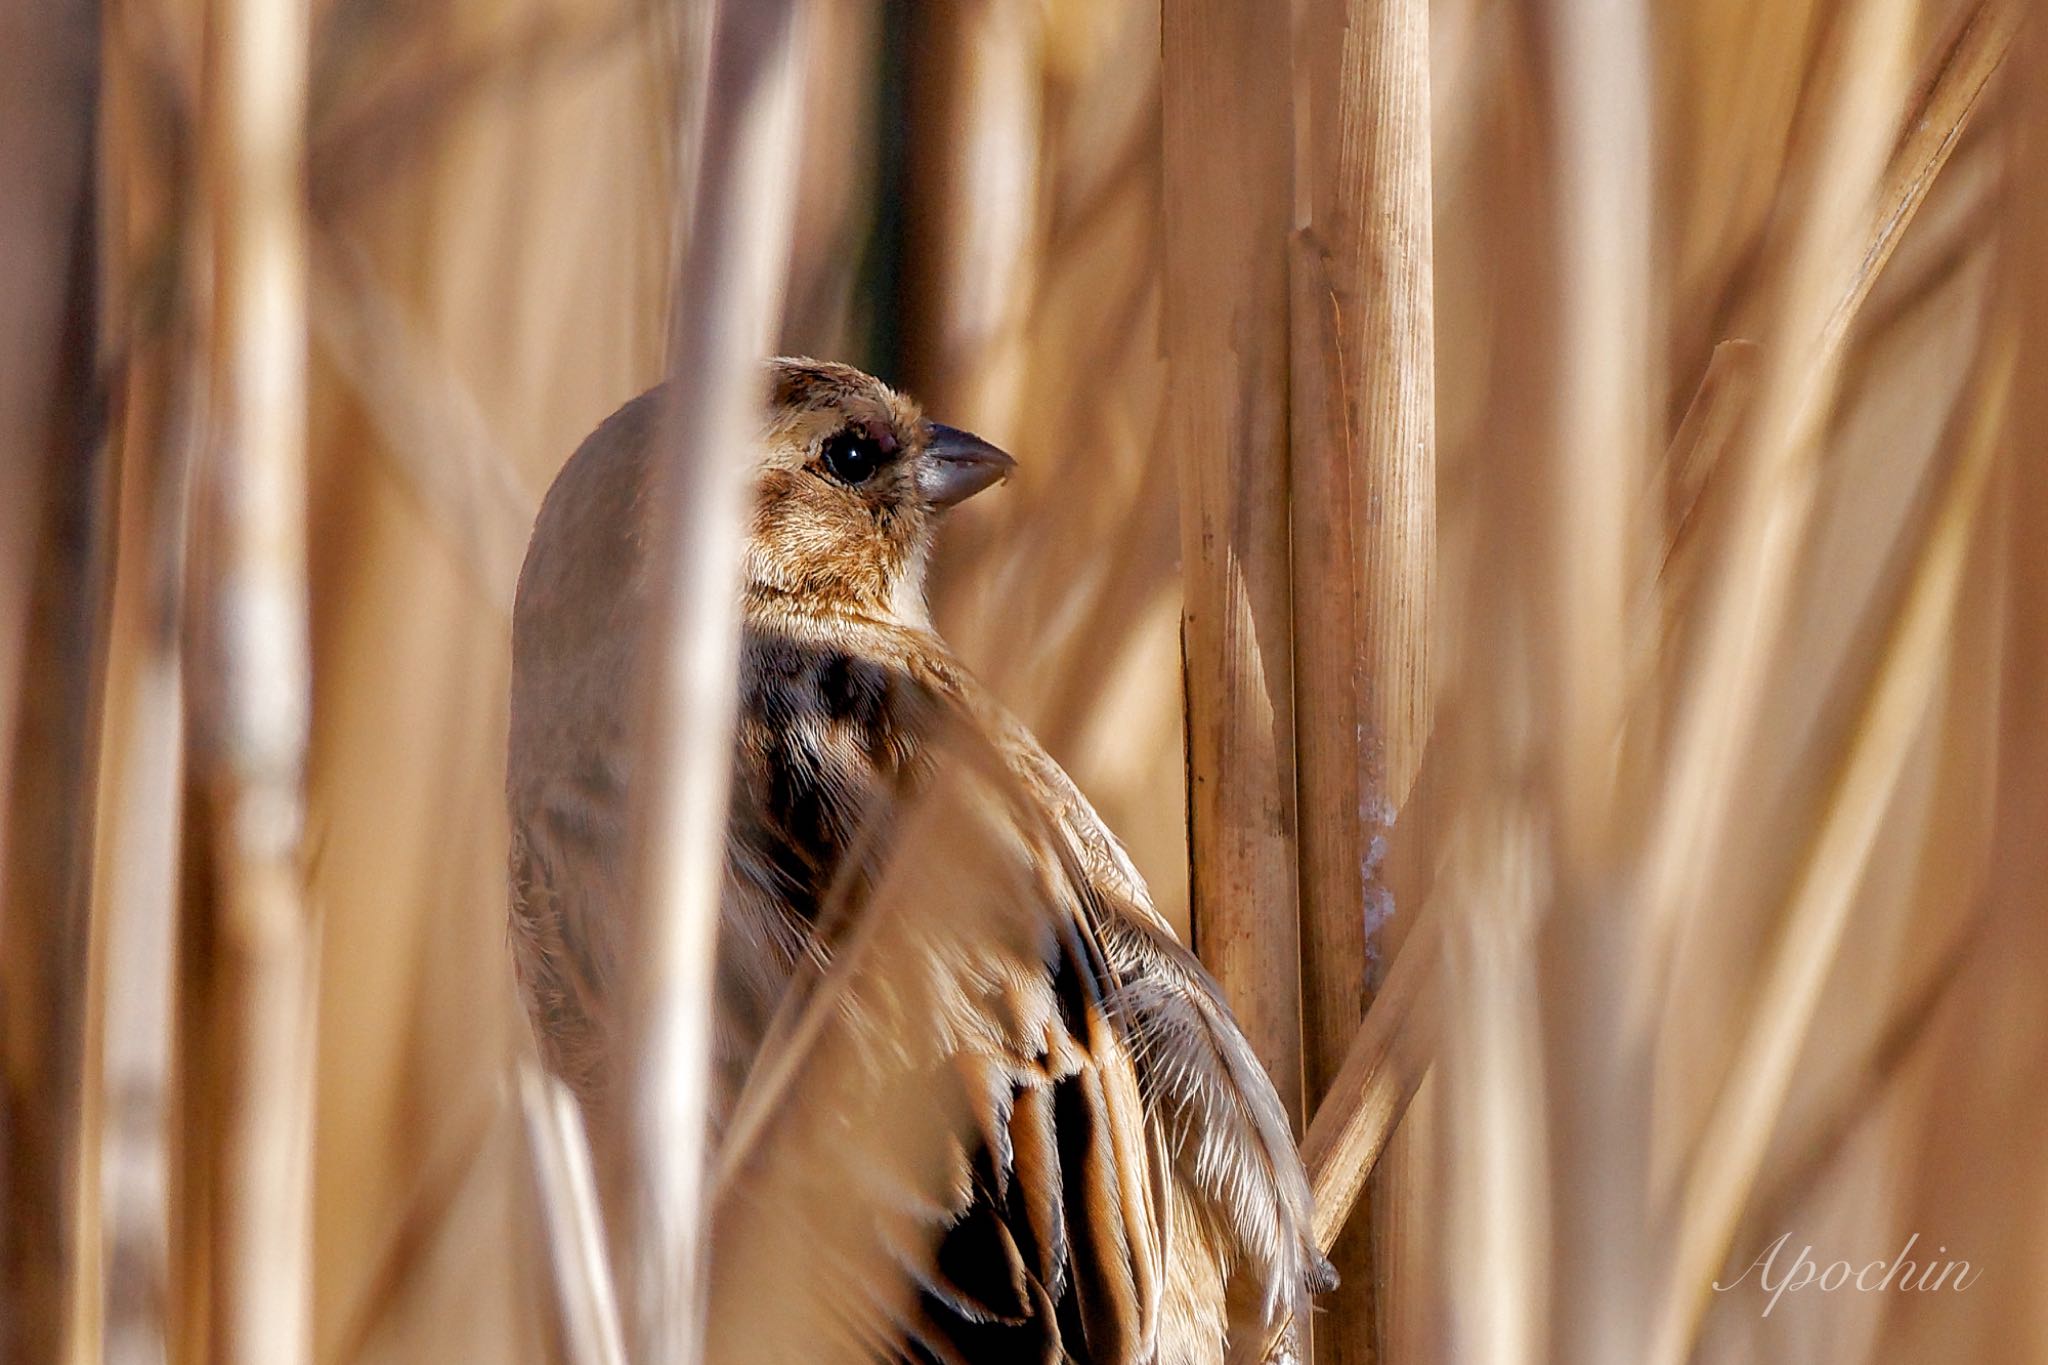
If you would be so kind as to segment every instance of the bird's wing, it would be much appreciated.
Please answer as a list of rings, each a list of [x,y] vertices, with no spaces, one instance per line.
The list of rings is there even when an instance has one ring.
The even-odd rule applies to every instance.
[[[1334,1288],[1336,1276],[1314,1241],[1311,1195],[1289,1123],[1270,1079],[1253,1052],[1216,984],[1158,914],[1127,852],[1074,783],[1022,727],[1010,721],[1005,749],[1061,832],[1095,913],[1098,937],[1117,983],[1114,997],[1121,1032],[1130,1045],[1160,1162],[1186,1208],[1166,1249],[1169,1257],[1213,1258],[1224,1280],[1228,1358],[1262,1362],[1284,1347],[1306,1315],[1308,1295]],[[1213,1330],[1194,1322],[1190,1334]]]
[[[1229,1012],[1214,981],[1164,929],[1141,915],[1110,918],[1100,935],[1119,984],[1116,1000],[1162,1163],[1195,1215],[1185,1236],[1201,1240],[1203,1253],[1218,1258],[1224,1281],[1230,1359],[1258,1362],[1272,1358],[1306,1318],[1309,1295],[1335,1288],[1335,1274],[1314,1241],[1310,1192],[1285,1113],[1266,1074]],[[1176,1236],[1167,1253],[1176,1255],[1183,1239]]]
[[[1163,1215],[1137,1073],[1117,1025],[1114,978],[1065,842],[992,747],[963,729],[933,738],[939,758],[926,791],[892,822],[886,860],[856,857],[841,894],[857,899],[825,967],[800,980],[777,1019],[727,1129],[716,1178],[709,1316],[711,1359],[750,1362],[1065,1360],[1138,1363],[1156,1361]]]
[[[628,903],[620,820],[621,800],[613,789],[595,793],[589,783],[535,783],[513,807],[510,831],[510,936],[517,979],[544,1063],[589,1106],[607,1087],[614,1036],[610,1003],[619,909]]]

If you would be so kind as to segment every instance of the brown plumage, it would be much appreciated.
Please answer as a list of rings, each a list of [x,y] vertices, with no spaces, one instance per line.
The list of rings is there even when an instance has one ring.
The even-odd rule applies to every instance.
[[[1287,1359],[1308,1295],[1331,1281],[1309,1231],[1307,1186],[1272,1089],[1206,973],[1173,938],[1120,845],[1060,768],[969,676],[930,628],[922,598],[925,557],[940,513],[1008,472],[1010,459],[978,439],[927,421],[912,402],[845,365],[774,361],[746,555],[741,695],[718,968],[714,1125],[720,1147],[712,1261],[711,1349],[715,1359],[1180,1362]],[[575,1089],[597,1130],[619,1113],[609,1000],[626,886],[627,705],[645,613],[638,518],[654,455],[655,393],[615,413],[573,456],[546,499],[522,575],[515,617],[510,779],[514,958],[544,1060]]]

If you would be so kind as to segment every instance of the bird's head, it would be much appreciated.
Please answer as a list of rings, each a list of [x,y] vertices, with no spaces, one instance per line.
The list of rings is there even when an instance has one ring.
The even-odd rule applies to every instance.
[[[977,436],[927,420],[915,403],[868,374],[843,364],[800,359],[772,361],[768,409],[745,568],[750,590],[796,599],[800,604],[922,622],[924,565],[939,513],[1006,477],[1015,464],[1008,455]]]

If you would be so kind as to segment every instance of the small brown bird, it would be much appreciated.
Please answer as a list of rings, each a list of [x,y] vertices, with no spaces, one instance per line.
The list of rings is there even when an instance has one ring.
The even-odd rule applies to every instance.
[[[773,361],[746,544],[741,689],[717,976],[713,1126],[722,1181],[753,1202],[715,1215],[711,1353],[730,1360],[1213,1362],[1292,1359],[1308,1296],[1335,1281],[1311,1234],[1307,1184],[1274,1092],[1207,973],[1173,938],[1123,849],[1064,772],[970,677],[930,627],[922,590],[928,549],[943,510],[1007,477],[1013,460],[980,438],[927,420],[914,403],[857,369],[806,360]],[[647,615],[637,517],[656,456],[657,389],[620,408],[572,456],[543,504],[518,589],[511,716],[512,928],[518,978],[545,1062],[575,1090],[594,1129],[620,1111],[610,998],[627,893],[628,698]],[[766,1206],[776,1140],[794,1150],[796,1208]],[[926,1104],[959,1120],[929,1145],[893,1135]],[[764,1313],[722,1302],[762,1294],[764,1275],[784,1287]],[[912,869],[892,871],[891,854],[919,838]],[[1006,902],[1024,917],[987,918]]]

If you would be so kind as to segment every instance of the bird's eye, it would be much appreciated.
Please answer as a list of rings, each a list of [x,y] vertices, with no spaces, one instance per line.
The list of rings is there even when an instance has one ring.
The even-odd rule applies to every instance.
[[[887,455],[883,442],[861,431],[845,430],[833,435],[824,442],[821,452],[823,466],[832,477],[847,485],[857,485],[865,482],[880,468]]]

